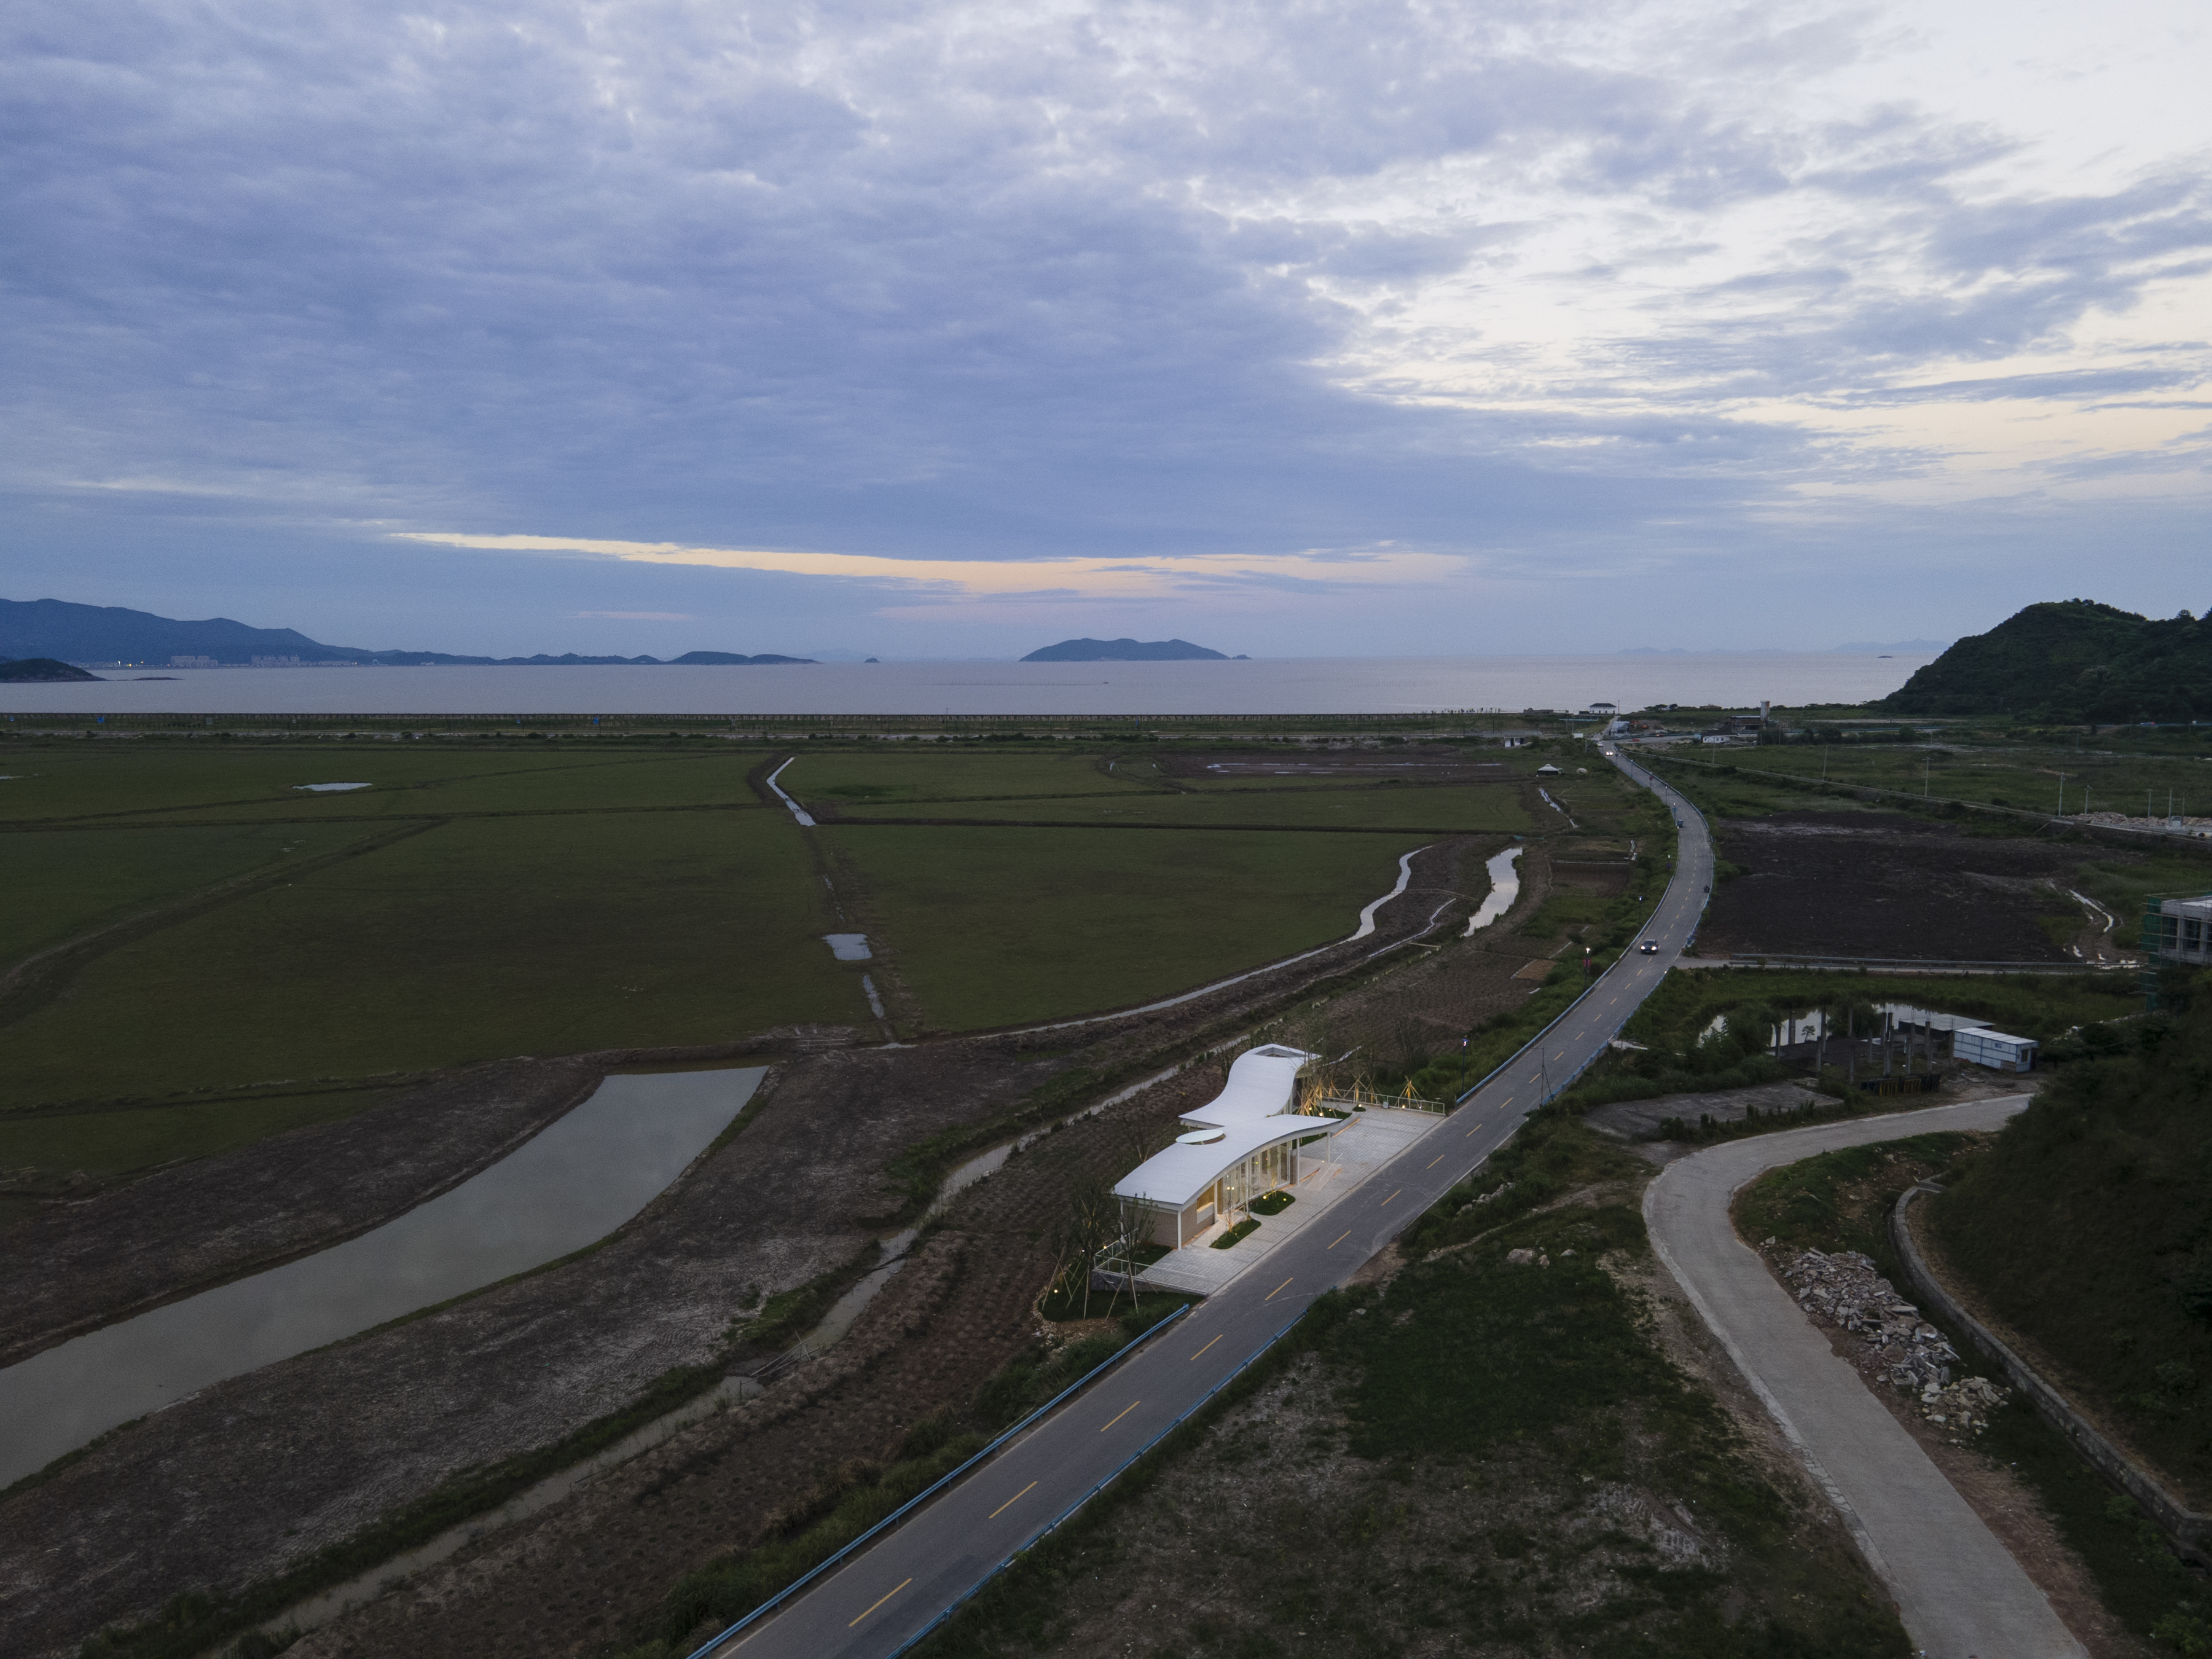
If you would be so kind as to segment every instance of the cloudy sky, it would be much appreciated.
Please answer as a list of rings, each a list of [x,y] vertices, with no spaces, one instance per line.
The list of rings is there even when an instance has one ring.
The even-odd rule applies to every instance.
[[[1650,646],[1806,647],[1978,632],[2032,599],[2087,595],[2161,615],[2212,605],[2212,17],[2199,0],[1702,4],[1679,0],[1482,0],[1456,4],[741,3],[174,4],[15,0],[0,22],[3,592],[293,626],[339,644],[463,650],[859,650],[888,656],[1011,655],[1071,634],[1179,635],[1253,655],[1460,654]]]

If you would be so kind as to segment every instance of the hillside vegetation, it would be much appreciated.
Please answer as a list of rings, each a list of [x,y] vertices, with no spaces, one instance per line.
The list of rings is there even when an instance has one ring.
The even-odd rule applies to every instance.
[[[1933,1210],[1942,1248],[1993,1310],[2063,1369],[2066,1381],[2184,1487],[2197,1508],[2212,1504],[2212,978],[2199,976],[2188,1007],[2137,1025],[2122,1052],[2068,1066]]]
[[[2029,605],[1988,633],[1961,639],[1878,706],[1906,715],[2009,714],[2031,720],[2104,722],[2182,721],[2212,714],[2212,626],[2184,611],[2170,621],[2157,621],[2096,602],[2079,599]]]

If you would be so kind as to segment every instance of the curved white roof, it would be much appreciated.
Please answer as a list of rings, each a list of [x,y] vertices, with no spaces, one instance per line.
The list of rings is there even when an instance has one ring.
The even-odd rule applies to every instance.
[[[1307,1136],[1332,1133],[1343,1127],[1341,1120],[1285,1115],[1294,1103],[1297,1072],[1313,1055],[1289,1047],[1270,1043],[1249,1049],[1233,1061],[1224,1089],[1210,1103],[1181,1116],[1186,1127],[1223,1129],[1222,1138],[1200,1144],[1176,1143],[1152,1157],[1115,1183],[1115,1194],[1178,1210],[1187,1205],[1224,1172],[1265,1147]]]
[[[1182,1115],[1182,1121],[1194,1127],[1222,1127],[1251,1122],[1286,1111],[1293,1103],[1297,1074],[1304,1063],[1315,1056],[1283,1045],[1267,1044],[1249,1049],[1233,1061],[1224,1090],[1208,1104]]]
[[[1116,1183],[1113,1190],[1116,1197],[1142,1200],[1165,1209],[1181,1210],[1204,1192],[1222,1173],[1268,1146],[1309,1137],[1334,1134],[1346,1127],[1347,1121],[1322,1116],[1285,1115],[1261,1118],[1227,1128],[1220,1139],[1200,1146],[1175,1144],[1150,1158]]]

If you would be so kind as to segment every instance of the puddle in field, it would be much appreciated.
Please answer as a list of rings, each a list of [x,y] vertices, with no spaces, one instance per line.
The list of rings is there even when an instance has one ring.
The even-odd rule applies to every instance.
[[[298,791],[321,793],[346,792],[364,789],[373,786],[368,782],[351,782],[339,781],[309,784],[292,787]]]
[[[1510,909],[1519,896],[1521,885],[1516,865],[1525,849],[1515,845],[1488,860],[1485,866],[1492,884],[1491,890],[1468,921],[1462,936],[1469,936],[1494,922]]]
[[[607,1236],[659,1194],[727,1127],[757,1088],[764,1067],[606,1078],[591,1097],[495,1164],[449,1191],[368,1232],[295,1261],[200,1293],[64,1343],[0,1371],[0,1420],[14,1425],[0,1446],[0,1486],[33,1472],[99,1434],[226,1380],[546,1264]]]
[[[866,933],[843,933],[822,936],[832,950],[836,959],[842,961],[866,961],[872,958]]]

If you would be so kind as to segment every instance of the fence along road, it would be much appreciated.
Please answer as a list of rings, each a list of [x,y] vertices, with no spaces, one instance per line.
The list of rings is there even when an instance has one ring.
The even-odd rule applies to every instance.
[[[699,1649],[694,1659],[889,1659],[914,1644],[997,1572],[1190,1414],[1277,1340],[1318,1296],[1339,1285],[1504,1142],[1532,1111],[1590,1062],[1662,978],[1692,932],[1709,894],[1712,854],[1704,821],[1665,784],[1615,755],[1614,764],[1668,803],[1681,826],[1677,870],[1643,935],[1660,944],[1658,954],[1626,953],[1565,1013],[1407,1150],[1335,1201],[1327,1217],[1274,1250],[971,1474],[763,1616],[750,1619]]]

